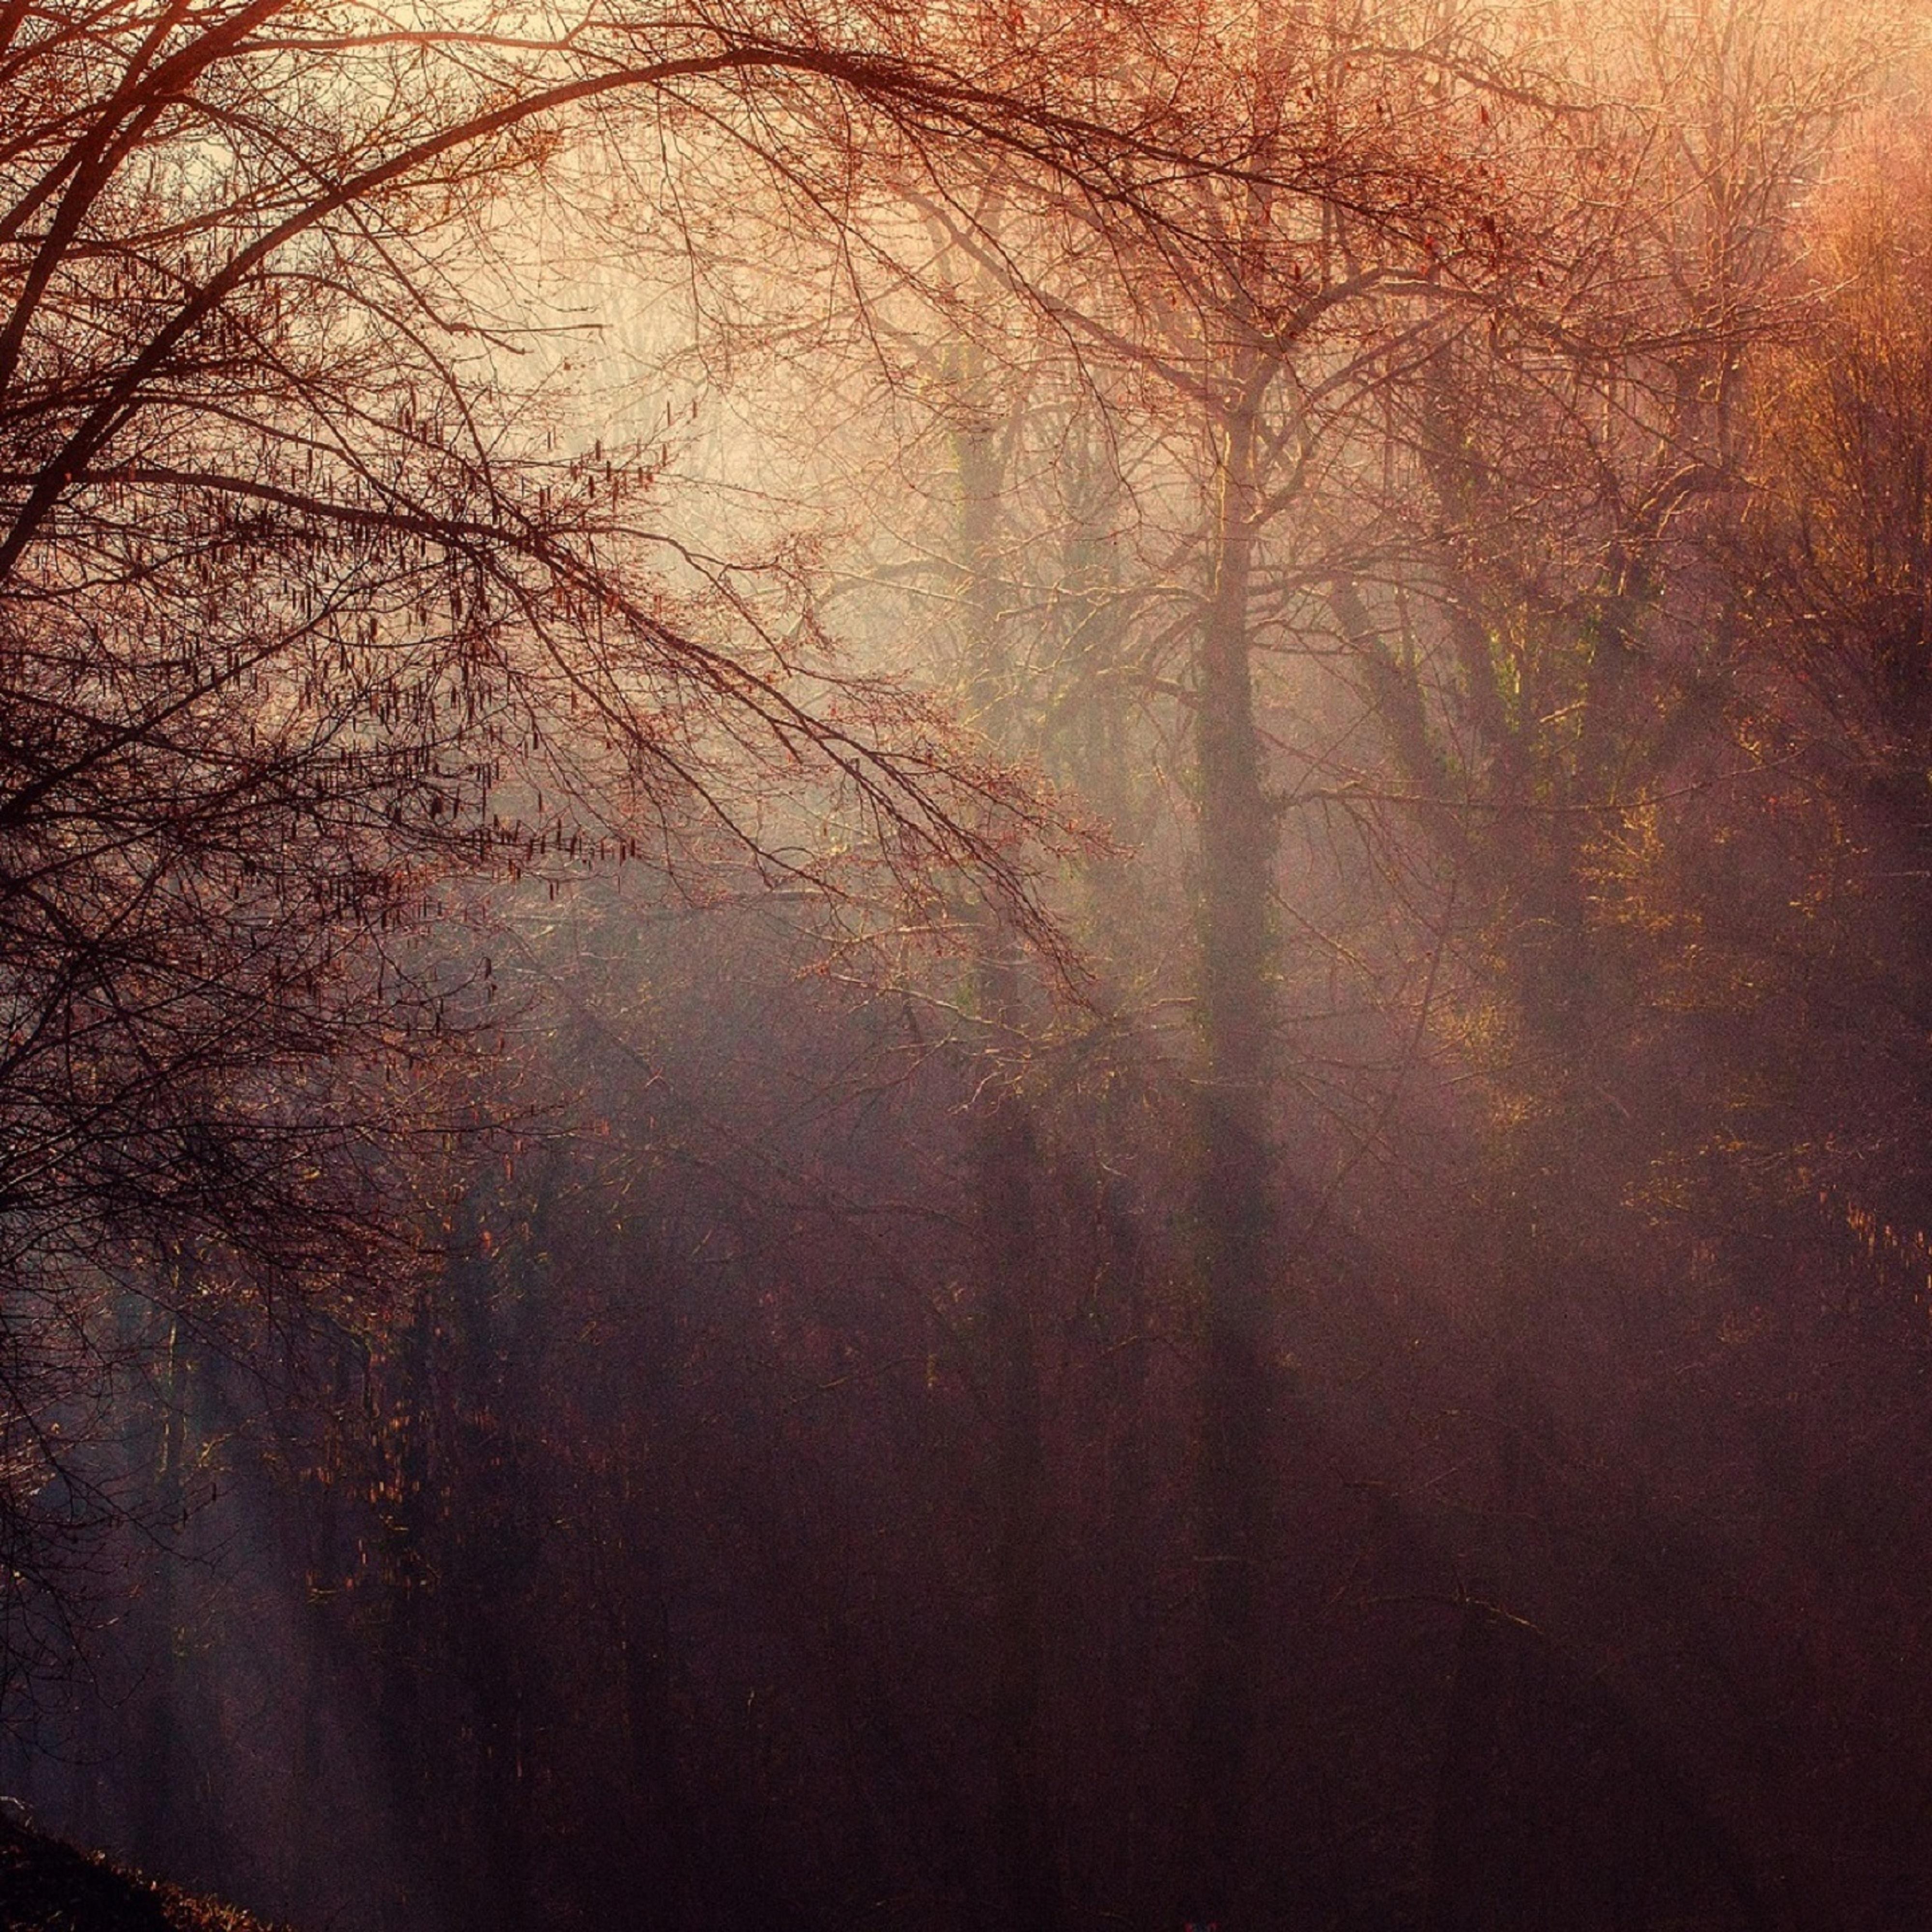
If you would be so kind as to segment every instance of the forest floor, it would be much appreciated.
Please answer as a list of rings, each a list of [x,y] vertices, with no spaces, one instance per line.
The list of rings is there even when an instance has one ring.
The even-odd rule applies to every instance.
[[[28,1831],[0,1815],[0,1932],[273,1932],[265,1922],[218,1901],[190,1894],[172,1886],[122,1870],[100,1858]]]

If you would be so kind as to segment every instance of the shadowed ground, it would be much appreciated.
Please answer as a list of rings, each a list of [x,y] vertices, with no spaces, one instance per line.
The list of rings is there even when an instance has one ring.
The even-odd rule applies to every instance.
[[[216,1901],[192,1896],[173,1886],[121,1871],[100,1858],[28,1831],[0,1815],[0,1932],[272,1932],[264,1922]]]

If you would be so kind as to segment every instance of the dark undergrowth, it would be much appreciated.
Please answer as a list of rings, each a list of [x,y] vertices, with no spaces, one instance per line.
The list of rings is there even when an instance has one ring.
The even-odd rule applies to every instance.
[[[0,1817],[0,1932],[272,1932],[265,1923],[229,1906],[116,1868],[97,1854],[87,1854]]]

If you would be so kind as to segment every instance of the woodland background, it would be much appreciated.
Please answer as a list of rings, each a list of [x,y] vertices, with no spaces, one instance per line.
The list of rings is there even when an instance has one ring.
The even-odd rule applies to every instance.
[[[1284,1928],[1906,1932],[1932,1915],[1932,146],[1919,17],[1802,0],[758,5],[377,13],[343,0],[0,0],[0,1784],[46,1826],[316,1928]]]

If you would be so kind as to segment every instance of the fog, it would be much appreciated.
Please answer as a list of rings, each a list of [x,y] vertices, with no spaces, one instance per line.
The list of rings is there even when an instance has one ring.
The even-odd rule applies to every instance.
[[[274,41],[282,151],[220,94],[221,152],[98,218],[131,233],[107,320],[42,343],[28,256],[5,257],[0,573],[0,1790],[34,1826],[309,1932],[838,1931],[1909,1932],[1932,1916],[1932,152],[1913,21],[1744,0],[1614,9],[1444,5],[633,14],[396,32],[428,80],[362,22]],[[344,196],[280,288],[239,278],[191,368],[116,344],[284,207],[248,170],[374,170],[406,106],[424,124],[717,40],[727,80],[651,70],[647,104],[495,128],[476,163]],[[11,248],[48,190],[0,148]],[[70,316],[96,316],[108,272],[76,243]],[[208,520],[244,496],[279,526]]]

